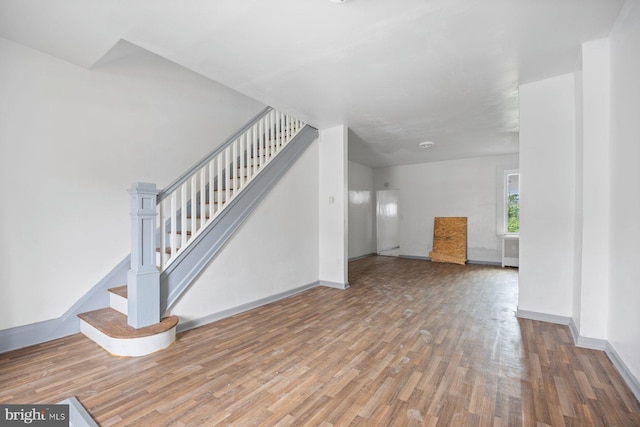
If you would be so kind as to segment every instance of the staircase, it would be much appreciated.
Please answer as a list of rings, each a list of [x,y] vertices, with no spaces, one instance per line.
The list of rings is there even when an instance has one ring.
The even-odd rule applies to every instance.
[[[127,275],[127,284],[109,289],[109,306],[78,315],[81,332],[112,354],[122,356],[140,356],[164,349],[175,341],[178,317],[163,315],[188,287],[194,278],[221,249],[224,244],[290,166],[317,137],[317,131],[301,122],[268,107],[215,150],[200,161],[165,189],[157,192],[154,184],[137,183],[129,192],[132,196],[132,244],[131,265]]]

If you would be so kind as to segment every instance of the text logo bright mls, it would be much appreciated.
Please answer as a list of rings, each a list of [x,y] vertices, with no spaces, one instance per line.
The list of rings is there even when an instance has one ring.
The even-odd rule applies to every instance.
[[[26,426],[24,425],[43,427],[69,427],[69,405],[0,405],[0,426]]]

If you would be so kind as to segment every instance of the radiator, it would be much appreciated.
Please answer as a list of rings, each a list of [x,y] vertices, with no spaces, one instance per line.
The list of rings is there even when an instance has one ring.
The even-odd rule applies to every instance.
[[[504,235],[502,239],[502,267],[519,267],[519,236],[515,235]]]

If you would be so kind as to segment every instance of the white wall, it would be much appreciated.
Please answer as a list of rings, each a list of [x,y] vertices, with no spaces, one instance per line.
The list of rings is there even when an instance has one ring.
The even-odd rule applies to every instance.
[[[468,243],[467,258],[474,261],[501,262],[501,242],[497,233],[497,194],[496,187],[505,169],[518,169],[518,155],[493,156],[374,169],[374,185],[376,190],[393,189],[400,189],[400,255],[426,257],[433,246],[433,236],[434,216],[468,216]]]
[[[201,319],[232,308],[318,281],[319,220],[318,209],[318,155],[319,141],[312,144],[250,216],[217,256],[207,267],[171,311],[180,317],[181,322],[188,320]]]
[[[0,310],[0,330],[59,317],[130,252],[129,186],[135,181],[154,182],[162,189],[264,107],[261,104],[141,49],[126,49],[93,70],[84,69],[7,40],[0,39],[0,192],[0,230],[3,240],[0,256],[0,292],[4,301],[12,301]]]
[[[610,248],[610,280],[609,297],[608,340],[638,381],[640,381],[640,291],[637,265],[640,252],[640,198],[638,194],[640,187],[640,170],[638,163],[640,156],[640,66],[640,0],[633,0],[627,2],[610,36],[611,79],[611,144],[610,159],[611,165]]]
[[[581,268],[579,275],[581,283],[577,300],[580,307],[574,307],[574,320],[578,316],[577,326],[581,336],[590,338],[605,339],[607,334],[607,309],[609,278],[609,178],[610,174],[609,161],[609,44],[607,39],[585,42],[582,47],[582,59],[581,86],[576,93],[577,104],[576,117],[581,116],[582,127],[580,134],[582,141],[576,140],[576,145],[581,144],[581,149],[576,151],[576,156],[582,154],[576,163],[576,182],[582,185],[576,185],[576,197],[583,205],[576,208],[576,226],[581,225],[582,229],[576,232],[576,244],[581,244],[574,257]],[[575,315],[579,310],[579,316]]]
[[[575,167],[574,232],[574,253],[572,313],[572,318],[576,328],[580,329],[580,321],[582,309],[581,304],[582,278],[582,248],[583,226],[583,195],[584,191],[583,178],[584,174],[583,161],[583,148],[584,144],[583,131],[584,126],[583,109],[583,84],[582,61],[582,52],[580,51],[574,74],[575,92]]]
[[[376,253],[376,223],[375,208],[376,204],[374,187],[373,186],[373,169],[355,162],[349,161],[348,166],[348,255],[349,259],[358,257],[369,254]]]
[[[348,247],[348,200],[347,196],[348,164],[347,156],[348,142],[348,129],[344,124],[334,127],[320,130],[319,163],[319,278],[322,284],[342,288],[348,285],[347,263]]]
[[[521,184],[519,293],[518,309],[522,310],[568,317],[572,316],[575,218],[574,183],[575,167],[575,118],[574,77],[572,73],[520,86],[520,162]]]

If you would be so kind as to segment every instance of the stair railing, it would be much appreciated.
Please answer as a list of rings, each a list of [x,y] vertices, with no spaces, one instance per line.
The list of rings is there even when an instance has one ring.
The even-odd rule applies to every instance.
[[[166,269],[177,257],[225,208],[263,169],[288,143],[304,126],[303,122],[272,108],[267,108],[218,148],[207,156],[182,176],[157,195],[157,205],[160,235],[160,249],[156,260],[160,271]]]

